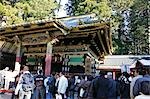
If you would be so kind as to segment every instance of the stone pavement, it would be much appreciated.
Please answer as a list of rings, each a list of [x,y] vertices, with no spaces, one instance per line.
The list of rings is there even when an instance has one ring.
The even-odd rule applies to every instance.
[[[13,94],[10,93],[3,93],[5,94],[0,93],[0,99],[11,99],[11,95]]]

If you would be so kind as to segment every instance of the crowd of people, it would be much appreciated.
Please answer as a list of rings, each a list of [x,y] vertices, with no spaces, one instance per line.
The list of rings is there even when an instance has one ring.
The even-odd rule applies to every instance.
[[[113,76],[111,72],[100,71],[100,74],[96,76],[90,75],[66,75],[62,72],[54,74],[51,74],[47,76],[44,76],[42,70],[39,70],[37,74],[33,76],[29,71],[29,68],[26,66],[24,66],[23,71],[22,69],[20,73],[16,78],[16,80],[14,85],[14,89],[15,89],[12,96],[12,99],[150,99],[150,73],[149,69],[137,69],[133,70],[133,75],[131,75],[126,72],[124,72],[117,76],[116,79],[113,79]]]

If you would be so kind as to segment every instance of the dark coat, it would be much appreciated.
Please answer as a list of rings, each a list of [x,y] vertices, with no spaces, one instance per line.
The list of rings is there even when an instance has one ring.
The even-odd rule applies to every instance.
[[[74,86],[75,80],[74,78],[70,78],[68,81],[69,83],[68,87],[68,91],[74,91],[75,85]]]
[[[150,93],[150,89],[147,89],[147,88],[150,88],[150,85],[148,84],[147,88],[144,88],[144,86],[142,85],[143,82],[147,82],[150,83],[150,75],[147,74],[147,75],[144,75],[144,77],[142,78],[137,79],[137,81],[135,83],[134,87],[133,87],[133,94],[134,96],[138,96],[140,94],[140,92],[142,92],[142,91],[148,91],[146,93]],[[144,89],[143,88],[144,88]],[[142,90],[143,89],[143,90]]]
[[[93,99],[93,94],[92,85],[92,81],[86,81],[82,86],[82,87],[85,91],[83,95],[83,99]]]
[[[102,76],[100,77],[95,78],[95,80],[93,82],[93,95],[94,99],[108,99],[109,85],[109,80],[106,78]]]
[[[111,79],[109,79],[109,88],[108,99],[116,99],[117,97],[117,84],[115,80]]]
[[[120,81],[120,95],[122,99],[130,99],[130,82],[128,78],[124,77],[122,77]]]

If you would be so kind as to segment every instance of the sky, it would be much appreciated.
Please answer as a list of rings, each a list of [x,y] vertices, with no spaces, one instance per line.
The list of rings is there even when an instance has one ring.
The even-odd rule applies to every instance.
[[[65,6],[66,3],[67,5],[68,1],[69,0],[56,0],[59,4],[59,1],[61,6],[58,12],[58,10],[56,11],[55,12],[56,16],[59,17],[66,17],[67,16],[67,12],[64,10]],[[60,1],[61,1],[61,2],[60,3]]]

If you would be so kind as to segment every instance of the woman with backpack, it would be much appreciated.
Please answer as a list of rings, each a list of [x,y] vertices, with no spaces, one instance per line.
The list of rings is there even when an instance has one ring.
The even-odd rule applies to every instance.
[[[93,99],[93,95],[92,84],[93,76],[89,75],[91,76],[87,76],[87,81],[86,81],[81,85],[81,89],[83,89],[83,92],[81,97],[80,95],[80,99]]]

